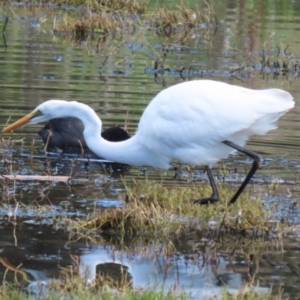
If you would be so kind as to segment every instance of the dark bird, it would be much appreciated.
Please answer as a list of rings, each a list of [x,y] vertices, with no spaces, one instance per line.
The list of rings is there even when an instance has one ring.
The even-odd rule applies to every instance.
[[[55,118],[48,121],[48,122],[38,133],[41,137],[44,143],[47,150],[58,148],[68,153],[77,153],[83,150],[87,153],[88,146],[85,140],[83,132],[84,130],[84,125],[80,119],[73,117],[68,117],[64,118]],[[129,134],[123,129],[121,127],[115,126],[102,131],[101,135],[104,139],[108,141],[115,142],[123,141],[130,138]]]

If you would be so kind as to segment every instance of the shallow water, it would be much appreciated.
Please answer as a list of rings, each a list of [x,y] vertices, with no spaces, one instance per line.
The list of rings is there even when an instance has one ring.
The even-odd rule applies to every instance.
[[[113,38],[79,41],[74,42],[69,36],[53,35],[54,22],[64,22],[65,11],[48,8],[36,8],[5,6],[0,8],[0,30],[4,25],[6,17],[10,16],[5,32],[0,38],[0,83],[1,99],[0,124],[2,128],[11,116],[10,122],[19,118],[47,99],[79,100],[93,107],[101,117],[105,127],[127,123],[130,132],[134,134],[140,115],[147,104],[161,89],[183,81],[202,78],[218,80],[253,88],[282,88],[292,93],[297,103],[300,95],[297,64],[299,63],[300,49],[298,38],[300,7],[297,1],[256,1],[220,1],[214,0],[217,23],[169,37],[159,35],[148,27],[128,30]],[[144,178],[145,172],[151,179],[162,180],[168,185],[188,184],[186,180],[202,179],[202,170],[196,170],[191,174],[183,174],[180,182],[174,179],[173,171],[165,172],[149,169],[144,170],[119,166],[103,166],[102,161],[90,159],[88,173],[84,160],[61,156],[57,153],[44,154],[41,140],[37,133],[41,126],[26,127],[15,132],[13,138],[17,140],[27,138],[9,148],[8,141],[2,142],[0,153],[2,163],[0,167],[1,174],[14,173],[28,175],[36,174],[75,175],[75,179],[68,185],[62,183],[18,182],[2,185],[1,227],[1,257],[5,257],[13,266],[22,266],[32,282],[57,277],[60,266],[69,266],[73,263],[69,254],[82,256],[82,263],[99,258],[99,263],[112,261],[109,256],[116,251],[122,256],[136,286],[144,286],[164,282],[166,289],[174,285],[197,295],[204,285],[216,292],[224,282],[233,290],[255,277],[264,288],[284,285],[286,293],[295,296],[299,287],[297,257],[300,247],[294,239],[284,239],[284,253],[280,241],[268,241],[268,247],[262,247],[260,260],[256,262],[249,260],[247,249],[240,249],[232,256],[233,244],[218,240],[218,258],[204,261],[194,255],[200,251],[214,257],[215,252],[206,245],[216,237],[207,237],[201,231],[180,237],[170,237],[179,254],[171,258],[156,255],[165,247],[166,241],[154,241],[146,253],[140,254],[140,250],[129,247],[127,253],[104,238],[97,244],[88,244],[84,241],[68,243],[69,234],[60,228],[48,225],[57,224],[55,220],[64,216],[83,217],[97,207],[123,205],[124,185],[120,175],[127,180]],[[267,206],[276,200],[280,204],[275,218],[287,218],[290,223],[299,223],[298,214],[290,210],[290,203],[298,202],[299,194],[299,109],[297,104],[294,109],[282,117],[278,123],[279,128],[262,137],[253,137],[248,144],[248,148],[263,154],[265,166],[258,172],[253,181],[261,191]],[[250,163],[243,156],[236,156],[221,163],[232,169],[237,168],[238,180]],[[276,74],[272,66],[263,67],[261,61],[267,57],[272,61],[289,62],[290,71],[286,74]],[[0,268],[0,277],[13,280],[14,272],[5,273],[4,263]],[[275,195],[268,190],[271,182],[280,182],[280,187]],[[230,175],[224,181],[235,182],[235,176]],[[154,61],[159,61],[158,68],[154,68]]]

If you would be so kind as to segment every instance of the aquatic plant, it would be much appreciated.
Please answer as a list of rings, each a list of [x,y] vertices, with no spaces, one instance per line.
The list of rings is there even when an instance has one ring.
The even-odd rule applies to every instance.
[[[189,292],[180,291],[157,291],[154,287],[146,289],[143,288],[135,289],[127,287],[119,288],[111,288],[113,282],[108,279],[106,281],[87,287],[85,280],[81,279],[76,273],[68,272],[71,274],[62,274],[59,280],[48,282],[47,290],[44,289],[38,296],[46,300],[76,300],[80,299],[93,300],[185,300],[189,299]],[[247,300],[277,300],[286,299],[281,291],[277,294],[273,295],[269,292],[258,292],[252,287],[246,286],[236,293],[228,292],[225,287],[221,295],[217,295],[218,299],[223,300],[238,300],[242,299]],[[32,295],[22,287],[21,288],[15,285],[2,285],[0,288],[0,295],[2,300],[29,300],[36,299],[38,295]],[[213,296],[206,299],[210,300],[217,299]],[[41,291],[45,284],[41,284]]]
[[[152,24],[158,31],[158,33],[169,36],[177,33],[183,30],[189,30],[196,27],[201,24],[210,25],[212,22],[211,17],[212,19],[213,10],[212,5],[211,7],[207,1],[200,10],[198,6],[191,8],[187,7],[187,5],[183,2],[182,2],[174,8],[163,7],[152,13],[152,17],[150,19]]]
[[[94,36],[96,34],[107,35],[105,34],[111,33],[111,34],[121,29],[123,24],[124,24],[122,18],[117,18],[117,15],[112,15],[106,12],[102,12],[99,14],[94,14],[94,13],[89,16],[83,16],[75,20],[67,17],[65,19],[66,23],[65,27],[65,31],[71,31],[72,35],[75,40],[81,40],[86,38],[90,36]]]
[[[135,28],[141,25],[146,28],[156,28],[157,33],[168,36],[185,33],[189,35],[189,29],[194,28],[202,24],[207,28],[212,22],[213,7],[206,1],[200,11],[199,7],[188,7],[183,1],[178,5],[174,7],[168,8],[164,6],[154,9],[143,0],[84,0],[67,0],[69,1],[56,0],[51,8],[60,9],[66,5],[70,5],[79,8],[71,13],[66,12],[63,21],[56,19],[53,25],[53,33],[56,35],[64,35],[68,36],[72,35],[75,40],[80,40],[106,34],[114,35],[117,32],[122,33],[131,28]],[[48,4],[48,1],[31,1],[30,5],[24,3],[24,7],[34,8]],[[44,18],[40,25],[46,20]]]
[[[52,0],[50,6],[48,0],[33,0],[28,3],[24,2],[23,6],[28,7],[45,6],[45,5],[56,8],[60,8],[66,5],[71,6],[84,8],[88,10],[99,11],[109,11],[113,12],[120,11],[126,11],[132,13],[137,13],[141,14],[145,12],[146,6],[146,0]],[[0,3],[5,4],[15,1],[11,0],[1,0]]]
[[[251,196],[247,193],[243,194],[241,199],[236,205],[228,207],[227,202],[232,192],[229,186],[223,185],[219,187],[222,200],[214,205],[209,205],[204,207],[192,203],[191,199],[198,199],[210,193],[210,188],[197,183],[190,186],[172,188],[165,186],[161,183],[144,180],[137,181],[133,180],[133,183],[126,187],[126,203],[122,207],[101,209],[97,209],[85,219],[69,219],[57,220],[58,224],[62,222],[73,238],[83,237],[84,238],[93,239],[96,233],[103,232],[119,235],[127,235],[162,236],[167,236],[172,232],[185,232],[194,228],[202,228],[202,230],[219,230],[223,232],[232,232],[245,234],[249,233],[251,234],[268,236],[269,231],[280,235],[282,231],[288,230],[288,225],[268,221],[272,218],[272,213],[266,210],[259,196]]]

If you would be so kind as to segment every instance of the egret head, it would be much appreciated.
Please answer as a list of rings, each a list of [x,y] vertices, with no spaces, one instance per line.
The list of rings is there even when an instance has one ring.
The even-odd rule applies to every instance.
[[[61,117],[65,117],[69,116],[71,109],[70,104],[71,102],[66,101],[62,100],[50,100],[43,103],[38,106],[30,113],[2,130],[1,133],[6,133],[11,131],[26,124],[36,124],[46,122],[51,119]],[[78,106],[81,104],[76,102]]]

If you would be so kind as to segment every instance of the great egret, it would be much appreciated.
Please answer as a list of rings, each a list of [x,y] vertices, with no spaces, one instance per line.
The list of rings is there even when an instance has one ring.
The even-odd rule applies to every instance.
[[[62,100],[50,100],[41,104],[29,114],[4,129],[3,134],[27,123],[34,124],[44,122],[54,118],[75,116],[84,122],[84,135],[87,145],[95,154],[115,162],[139,166],[150,166],[165,169],[171,168],[173,159],[190,165],[205,165],[213,192],[210,197],[195,201],[202,204],[215,202],[219,200],[219,194],[211,172],[211,166],[219,160],[227,157],[234,149],[249,156],[253,159],[253,165],[244,181],[230,201],[230,205],[235,202],[253,175],[260,166],[261,158],[258,154],[242,147],[250,137],[255,134],[262,135],[277,127],[275,123],[285,112],[294,107],[294,99],[288,92],[278,89],[254,90],[211,80],[196,80],[178,84],[161,91],[149,104],[142,115],[136,134],[128,140],[120,142],[109,142],[100,137],[102,123],[94,110],[85,104],[74,101],[69,102]]]
[[[48,150],[49,149],[59,148],[65,152],[75,152],[83,150],[87,151],[88,147],[85,140],[83,135],[84,127],[82,121],[77,118],[73,117],[68,117],[66,118],[59,118],[51,119],[38,133],[42,138]],[[117,142],[125,140],[130,138],[129,134],[123,129],[117,126],[108,128],[101,133],[102,137],[107,140],[113,142]]]

